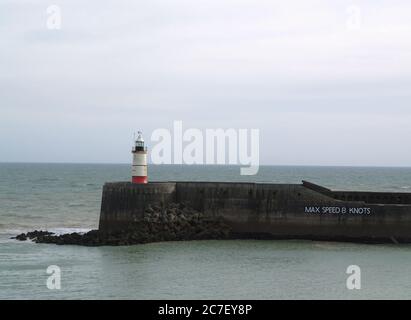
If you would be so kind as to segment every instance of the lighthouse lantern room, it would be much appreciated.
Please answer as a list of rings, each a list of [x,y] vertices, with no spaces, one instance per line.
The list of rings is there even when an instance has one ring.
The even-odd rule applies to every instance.
[[[132,150],[133,157],[132,172],[132,183],[140,184],[144,184],[148,183],[147,172],[147,148],[145,147],[144,140],[140,131],[139,130],[137,139],[135,140],[135,144]]]

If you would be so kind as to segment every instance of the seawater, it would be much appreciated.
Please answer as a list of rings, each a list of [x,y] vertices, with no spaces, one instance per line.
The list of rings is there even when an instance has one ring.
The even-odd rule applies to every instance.
[[[97,229],[103,182],[130,180],[130,165],[102,164],[0,164],[0,299],[407,299],[411,298],[411,245],[369,245],[305,241],[198,241],[157,243],[123,247],[96,247],[62,246],[15,241],[9,238],[19,233],[37,229],[45,229],[61,233]],[[235,166],[149,166],[150,179],[158,181],[241,181],[287,183],[299,183],[304,179],[334,189],[345,190],[411,192],[411,168],[319,167],[263,166],[255,177],[240,176],[240,168]],[[51,264],[61,267],[61,290],[51,290],[46,287],[47,276],[46,270]],[[348,290],[346,286],[348,265],[358,265],[361,269],[361,290]]]

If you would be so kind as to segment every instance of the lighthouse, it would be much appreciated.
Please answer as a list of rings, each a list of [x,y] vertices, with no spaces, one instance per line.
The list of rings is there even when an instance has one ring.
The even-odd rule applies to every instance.
[[[145,146],[143,137],[141,132],[138,132],[138,136],[132,149],[133,158],[132,171],[132,183],[141,184],[145,184],[148,182],[147,173],[147,149]]]

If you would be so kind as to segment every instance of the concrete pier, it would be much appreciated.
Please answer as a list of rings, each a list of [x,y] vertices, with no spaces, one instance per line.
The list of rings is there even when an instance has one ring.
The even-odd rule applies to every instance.
[[[335,191],[307,182],[300,184],[270,184],[207,182],[154,182],[144,185],[121,182],[104,184],[99,229],[104,232],[120,231],[128,229],[143,219],[145,210],[151,205],[166,206],[171,203],[182,203],[202,213],[210,219],[223,219],[229,226],[233,238],[301,239],[366,242],[411,242],[411,193],[347,192]]]

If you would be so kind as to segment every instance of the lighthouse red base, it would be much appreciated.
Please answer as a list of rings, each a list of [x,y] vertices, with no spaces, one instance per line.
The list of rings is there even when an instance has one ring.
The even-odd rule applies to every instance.
[[[147,176],[133,176],[132,179],[132,183],[141,184],[146,184],[148,183],[148,179]]]

